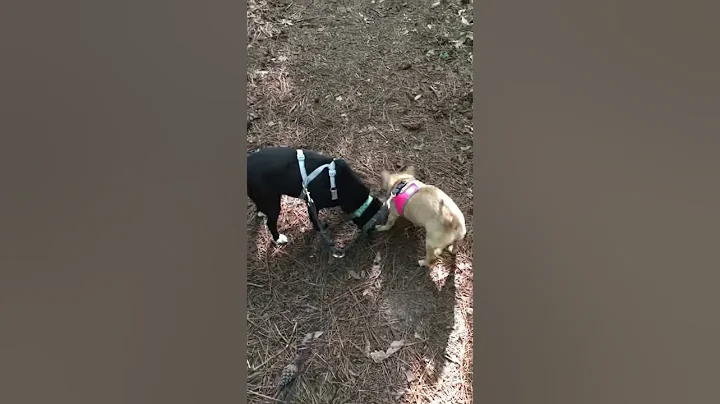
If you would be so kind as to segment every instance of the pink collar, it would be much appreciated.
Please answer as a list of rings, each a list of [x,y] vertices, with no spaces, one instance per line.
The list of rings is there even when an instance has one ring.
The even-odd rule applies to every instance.
[[[399,215],[401,216],[403,215],[404,207],[407,202],[419,189],[419,185],[417,181],[413,181],[404,185],[395,195],[393,199],[394,203]]]

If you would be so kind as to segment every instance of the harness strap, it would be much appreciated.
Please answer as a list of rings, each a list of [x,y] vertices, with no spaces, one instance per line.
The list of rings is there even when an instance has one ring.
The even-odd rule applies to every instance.
[[[338,198],[337,190],[336,185],[335,179],[336,173],[335,164],[335,160],[333,159],[329,165],[328,172],[329,172],[331,191],[331,199],[333,200],[337,200]]]
[[[308,178],[307,173],[304,162],[305,158],[304,154],[302,150],[297,150],[297,158],[301,175],[303,183],[303,186],[306,187],[309,182],[307,179]]]
[[[391,197],[388,201],[388,206],[391,201],[394,202],[397,211],[400,216],[403,216],[404,209],[405,205],[408,201],[419,189],[418,185],[419,181],[416,180],[412,181],[402,181],[395,187],[391,193]]]
[[[309,193],[306,187],[326,168],[328,168],[328,173],[330,178],[331,194],[332,201],[338,198],[335,178],[336,174],[335,162],[334,158],[330,163],[322,165],[317,168],[308,176],[305,165],[305,157],[302,150],[298,149],[297,152],[297,159],[303,183],[303,194],[309,196]]]

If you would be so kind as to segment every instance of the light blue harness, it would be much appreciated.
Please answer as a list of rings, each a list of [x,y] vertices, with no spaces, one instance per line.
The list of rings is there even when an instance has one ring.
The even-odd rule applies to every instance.
[[[327,167],[330,180],[330,188],[332,200],[337,200],[338,197],[335,179],[336,174],[335,163],[335,158],[330,163],[322,165],[317,168],[308,176],[305,165],[305,157],[302,150],[298,149],[297,152],[297,158],[300,171],[302,178],[302,184],[303,190],[301,194],[301,198],[306,198],[312,203],[312,199],[307,188],[312,181],[319,176],[322,171]]]

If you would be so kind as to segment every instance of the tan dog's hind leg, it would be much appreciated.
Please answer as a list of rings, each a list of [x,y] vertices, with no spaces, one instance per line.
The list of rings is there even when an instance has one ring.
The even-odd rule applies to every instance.
[[[388,215],[388,220],[387,218],[386,224],[376,226],[376,231],[381,232],[387,231],[388,230],[393,227],[396,221],[399,217],[398,215],[391,210]]]
[[[438,258],[442,252],[442,249],[430,244],[426,241],[426,255],[425,259],[418,261],[419,266],[424,267],[430,267],[434,262]]]

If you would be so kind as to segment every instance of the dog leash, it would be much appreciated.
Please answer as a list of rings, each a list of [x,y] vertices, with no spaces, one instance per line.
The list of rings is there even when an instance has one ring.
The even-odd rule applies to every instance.
[[[369,236],[372,230],[378,222],[383,222],[387,217],[389,213],[389,205],[386,203],[381,206],[379,211],[362,227],[360,233],[355,237],[342,249],[343,253],[348,250],[357,242]],[[346,219],[351,216],[346,215]]]
[[[318,214],[313,201],[306,187],[303,185],[306,198],[305,200],[309,208],[313,222],[317,224],[318,228],[327,248],[331,251],[332,256],[335,258],[343,258],[348,250],[357,242],[369,235],[377,223],[386,219],[389,213],[389,200],[381,206],[380,210],[362,227],[360,233],[355,237],[342,249],[336,248],[334,241],[328,236],[326,231],[320,225]],[[347,214],[344,219],[347,220],[351,217]]]
[[[314,202],[307,188],[305,183],[302,184],[303,190],[304,199],[308,207],[312,222],[317,226],[326,246],[330,251],[334,258],[343,258],[345,255],[344,251],[335,247],[334,241],[328,236],[326,231],[322,227],[319,219],[317,210]]]
[[[362,228],[360,234],[354,238],[351,242],[342,249],[337,248],[334,242],[320,224],[318,213],[315,205],[307,186],[313,180],[327,167],[330,180],[331,199],[336,201],[338,197],[335,179],[336,172],[334,159],[328,164],[323,165],[317,168],[308,176],[305,165],[305,157],[302,149],[296,150],[299,169],[301,174],[302,182],[302,189],[301,198],[305,200],[313,222],[318,228],[325,245],[330,251],[334,258],[343,258],[347,250],[357,241],[370,233],[370,229],[374,228],[375,224],[379,221],[381,217],[386,217],[389,210],[389,199],[381,208]],[[350,219],[346,215],[345,220]]]

